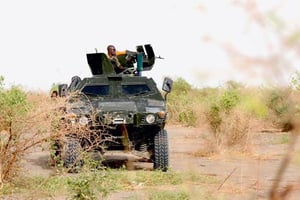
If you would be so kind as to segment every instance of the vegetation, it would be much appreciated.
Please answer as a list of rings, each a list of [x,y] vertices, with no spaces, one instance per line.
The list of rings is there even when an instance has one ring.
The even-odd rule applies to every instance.
[[[293,104],[298,97],[297,91],[291,87],[287,88],[275,88],[270,87],[260,88],[248,88],[238,83],[231,81],[228,82],[223,86],[216,88],[202,88],[200,89],[194,88],[181,78],[174,81],[173,90],[169,96],[168,103],[170,115],[170,123],[181,124],[187,126],[200,127],[208,123],[214,133],[218,132],[223,121],[227,117],[233,114],[236,109],[256,120],[269,121],[275,124],[272,125],[278,125],[274,119],[278,119],[277,123],[284,122],[284,117],[298,104]]]
[[[24,136],[21,131],[28,128],[25,127],[24,120],[28,114],[31,107],[30,106],[27,100],[26,95],[20,88],[14,86],[7,90],[3,90],[3,78],[1,78],[0,87],[0,128],[1,132],[0,139],[0,181],[2,184],[4,180],[10,179],[13,174],[16,170],[16,164],[20,158],[20,156],[30,145]]]
[[[31,148],[41,146],[45,144],[44,142],[49,140],[51,124],[51,120],[54,116],[51,115],[52,111],[58,104],[54,105],[50,100],[48,96],[42,93],[25,92],[21,87],[13,86],[8,89],[4,89],[3,84],[4,78],[1,76],[0,85],[0,183],[2,184],[7,181],[10,181],[18,175],[19,165],[22,158]]]
[[[190,185],[207,184],[220,184],[220,181],[207,176],[202,175],[198,172],[175,172],[171,170],[165,173],[157,171],[152,172],[142,171],[130,172],[118,169],[99,168],[99,164],[89,160],[84,162],[89,163],[78,175],[66,176],[64,171],[57,166],[57,174],[50,177],[24,177],[19,175],[19,168],[22,157],[33,147],[48,148],[51,133],[56,135],[57,127],[56,122],[58,118],[56,108],[62,103],[59,99],[51,101],[50,94],[26,92],[21,87],[13,86],[8,89],[4,89],[4,80],[1,76],[0,83],[0,178],[2,187],[0,195],[15,195],[24,193],[28,194],[34,193],[41,198],[52,198],[56,196],[64,196],[76,199],[96,199],[100,196],[105,197],[119,191],[131,191],[137,188],[147,189],[147,199],[191,199],[191,191],[187,190]],[[169,123],[200,128],[207,127],[210,132],[209,142],[212,146],[206,149],[217,152],[221,149],[234,147],[244,151],[251,136],[250,131],[255,123],[255,128],[262,130],[269,126],[282,131],[290,130],[295,125],[293,122],[297,113],[298,105],[292,102],[299,100],[296,87],[297,82],[293,81],[291,88],[248,88],[238,83],[231,81],[217,88],[194,88],[183,79],[180,78],[174,81],[173,90],[168,97],[168,110],[170,114]],[[150,188],[159,185],[178,187],[175,192],[167,189],[154,191]],[[279,141],[274,141],[274,144],[287,144],[291,139],[288,135],[283,135]],[[197,195],[203,199],[215,199],[205,191],[201,190]],[[132,195],[132,199],[138,199],[141,197]],[[179,187],[179,185],[189,185],[186,187]]]
[[[101,199],[120,191],[131,191],[135,189],[150,189],[147,195],[151,199],[191,199],[186,189],[179,190],[178,192],[173,192],[166,190],[155,191],[150,188],[154,186],[160,186],[177,187],[186,185],[187,189],[191,185],[196,185],[205,183],[214,184],[220,184],[220,181],[207,177],[206,178],[198,172],[194,171],[184,172],[176,172],[171,170],[167,172],[155,171],[144,171],[130,172],[120,169],[111,169],[95,171],[85,171],[75,176],[65,176],[64,173],[49,177],[40,176],[32,177],[24,177],[20,178],[12,184],[6,184],[0,194],[3,195],[7,195],[30,194],[34,193],[36,198],[51,198],[59,196],[66,197],[70,197],[73,199]],[[205,198],[210,196],[201,189],[198,195]]]
[[[212,145],[210,149],[214,147],[216,151],[222,147],[236,146],[247,147],[246,142],[250,139],[249,131],[254,129],[253,124],[256,124],[256,131],[263,131],[269,128],[277,129],[279,131],[291,131],[293,114],[296,110],[297,104],[292,102],[296,102],[298,98],[297,90],[293,89],[297,82],[293,80],[291,87],[287,88],[264,87],[258,88],[248,88],[239,83],[231,81],[217,88],[202,88],[200,89],[194,88],[181,78],[180,78],[174,81],[173,90],[168,101],[170,116],[170,123],[179,124],[196,127],[208,127],[211,131]]]

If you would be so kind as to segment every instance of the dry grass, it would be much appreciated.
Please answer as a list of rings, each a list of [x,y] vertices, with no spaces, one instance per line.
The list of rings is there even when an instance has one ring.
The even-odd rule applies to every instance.
[[[237,109],[231,111],[230,115],[223,113],[221,115],[221,121],[220,125],[218,129],[207,129],[211,130],[211,134],[206,138],[207,142],[205,147],[194,154],[197,156],[204,157],[216,155],[221,153],[225,151],[230,151],[234,150],[247,153],[251,152],[251,145],[252,143],[250,131],[250,117],[248,114]]]

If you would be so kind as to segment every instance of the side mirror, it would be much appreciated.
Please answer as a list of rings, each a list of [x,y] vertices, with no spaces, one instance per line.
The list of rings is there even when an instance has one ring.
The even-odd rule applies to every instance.
[[[66,97],[68,95],[67,91],[68,85],[66,84],[59,84],[58,87],[58,91],[59,97]]]
[[[170,93],[172,89],[173,81],[173,80],[167,77],[165,78],[164,79],[162,89],[164,91],[168,93]]]

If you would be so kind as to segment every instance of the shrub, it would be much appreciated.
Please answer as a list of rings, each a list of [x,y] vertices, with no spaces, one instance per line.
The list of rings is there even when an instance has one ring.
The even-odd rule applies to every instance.
[[[229,113],[231,109],[235,107],[239,102],[240,100],[240,96],[239,91],[238,91],[234,89],[232,90],[225,90],[221,97],[219,101],[221,109],[225,111],[227,113]]]
[[[222,125],[223,117],[221,116],[227,117],[227,115],[230,115],[230,111],[240,102],[240,93],[238,90],[234,89],[226,89],[220,91],[220,94],[216,95],[212,98],[211,96],[207,101],[208,105],[208,110],[206,114],[207,118],[208,121],[212,130],[216,135],[219,130],[221,123]],[[226,115],[221,115],[224,113]]]
[[[0,182],[9,178],[12,172],[15,167],[15,163],[19,161],[19,155],[24,147],[18,145],[22,139],[21,135],[22,127],[22,121],[26,115],[29,109],[29,106],[26,98],[26,94],[18,87],[12,87],[11,89],[5,90],[1,87],[0,94],[0,129],[1,133],[0,138]]]
[[[196,126],[197,124],[197,119],[199,118],[197,110],[195,110],[201,100],[201,95],[196,89],[192,89],[191,85],[188,84],[184,79],[180,78],[176,80],[175,80],[173,84],[173,89],[169,96],[168,101],[168,110],[170,114],[170,116],[169,121],[173,123],[178,123],[183,124],[189,126]]]
[[[265,98],[266,104],[271,114],[270,119],[274,125],[281,129],[285,131],[289,131],[292,125],[291,124],[291,120],[295,118],[296,106],[298,104],[292,103],[292,96],[291,98],[292,91],[288,88],[275,88],[277,89],[272,89],[267,91],[266,93],[266,97]]]
[[[240,109],[245,111],[250,114],[255,118],[261,119],[265,119],[268,117],[269,113],[269,112],[268,108],[266,104],[263,100],[260,94],[258,94],[248,93],[243,96],[241,102]]]
[[[208,122],[210,126],[210,127],[214,134],[217,134],[219,131],[220,126],[222,122],[221,113],[221,108],[218,104],[217,102],[212,102],[207,113],[206,112]]]
[[[279,117],[287,113],[288,111],[289,106],[287,101],[288,99],[288,94],[286,91],[276,90],[271,90],[267,98],[267,104],[270,110],[271,109],[275,114],[275,115]]]
[[[226,115],[223,119],[220,129],[221,134],[219,136],[219,140],[221,140],[221,144],[224,144],[228,146],[237,146],[241,147],[245,150],[249,136],[249,124],[250,116],[246,113],[238,109],[233,109],[230,115]]]
[[[195,111],[192,110],[192,109],[189,109],[185,110],[179,113],[179,122],[180,122],[189,126],[195,126],[196,124],[197,119]]]
[[[172,93],[176,94],[177,95],[187,94],[192,88],[192,87],[188,82],[181,78],[176,79],[173,83],[173,88]]]
[[[18,169],[22,156],[30,149],[41,144],[49,139],[50,124],[50,120],[48,115],[53,107],[48,96],[42,93],[26,93],[20,87],[14,86],[8,89],[3,89],[3,76],[0,81],[0,183],[11,180],[18,175]]]
[[[239,145],[243,148],[246,143],[249,136],[249,126],[250,116],[245,110],[241,110],[240,107],[242,99],[242,95],[240,85],[239,87],[231,84],[230,87],[224,88],[220,88],[218,92],[211,97],[207,98],[207,111],[205,112],[207,121],[212,132],[214,137],[214,141],[216,145],[215,149],[219,147],[224,145],[229,146],[235,146]]]
[[[94,193],[91,188],[90,183],[91,185],[92,179],[91,181],[89,176],[88,178],[80,179],[70,180],[68,183],[70,187],[75,194],[73,195],[73,199],[80,199],[78,200],[84,199],[95,200],[96,198],[95,194]]]

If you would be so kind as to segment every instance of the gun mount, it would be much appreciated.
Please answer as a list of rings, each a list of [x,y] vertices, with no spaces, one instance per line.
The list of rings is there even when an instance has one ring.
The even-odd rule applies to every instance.
[[[155,62],[155,57],[156,59],[152,46],[149,44],[143,45],[145,46],[140,45],[136,47],[136,51],[132,51],[126,50],[126,54],[121,54],[117,56],[122,66],[130,70],[125,70],[127,74],[134,74],[138,71],[148,71],[152,70],[153,67]],[[91,72],[94,75],[109,74],[115,74],[115,72],[110,62],[105,53],[99,53],[95,52],[97,53],[91,53],[87,54],[87,59]],[[139,68],[134,66],[135,62],[136,63],[140,64],[141,67]],[[139,55],[141,59],[138,59]]]

